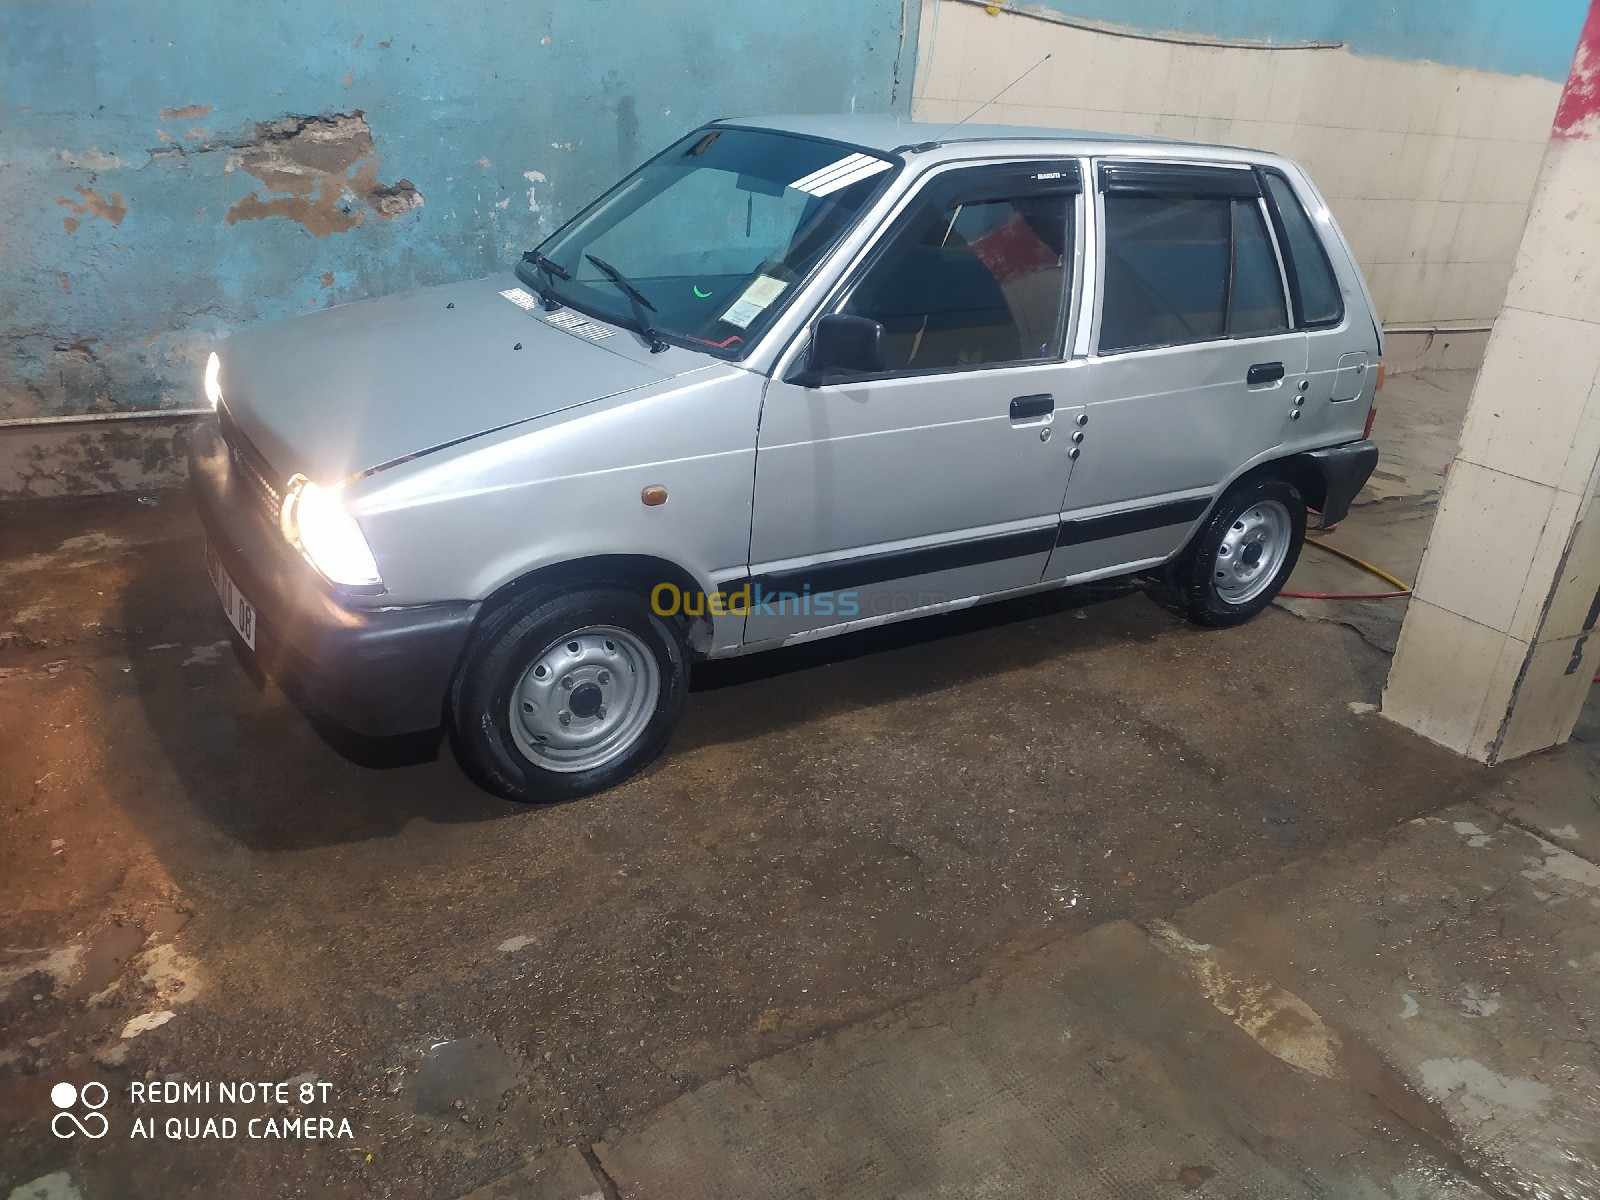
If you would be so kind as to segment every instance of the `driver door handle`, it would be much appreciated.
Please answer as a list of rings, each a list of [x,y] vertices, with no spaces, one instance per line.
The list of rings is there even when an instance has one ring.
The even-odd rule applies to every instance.
[[[1014,421],[1044,416],[1053,412],[1055,403],[1053,395],[1048,393],[1015,397],[1010,402],[1010,419]]]
[[[1282,361],[1254,364],[1249,369],[1247,375],[1247,384],[1251,386],[1273,382],[1280,380],[1285,376],[1285,370]]]

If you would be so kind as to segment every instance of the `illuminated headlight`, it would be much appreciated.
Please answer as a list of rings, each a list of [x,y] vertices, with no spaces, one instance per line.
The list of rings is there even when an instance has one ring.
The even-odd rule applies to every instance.
[[[203,383],[205,396],[213,408],[217,408],[222,398],[222,393],[220,385],[220,360],[217,353],[212,352],[209,356],[204,369]]]
[[[355,519],[346,512],[341,501],[341,489],[323,488],[298,474],[289,484],[281,512],[282,531],[287,539],[298,547],[312,565],[329,581],[346,587],[379,588],[382,583],[373,555]]]

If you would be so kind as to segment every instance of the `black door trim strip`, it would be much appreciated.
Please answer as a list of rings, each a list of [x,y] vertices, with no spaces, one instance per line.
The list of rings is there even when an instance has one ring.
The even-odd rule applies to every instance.
[[[1120,511],[1094,517],[1061,521],[1055,544],[1059,546],[1078,545],[1134,533],[1144,532],[1182,523],[1192,522],[1207,511],[1211,504],[1210,497],[1167,502],[1149,507]]]
[[[1058,546],[1078,545],[1193,521],[1210,508],[1210,498],[1194,498],[1089,518],[1062,520],[1058,525],[902,551],[885,552],[751,576],[748,581],[765,596],[821,594],[1047,552]],[[739,585],[724,584],[722,592]]]
[[[752,582],[765,594],[796,593],[825,593],[1049,551],[1055,543],[1056,530],[1047,526],[1036,529],[901,551],[879,553],[754,576]]]

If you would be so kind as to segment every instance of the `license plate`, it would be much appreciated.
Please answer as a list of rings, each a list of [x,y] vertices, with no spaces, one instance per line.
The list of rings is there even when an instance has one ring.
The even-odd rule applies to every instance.
[[[206,548],[206,565],[225,612],[232,626],[249,648],[254,650],[256,641],[256,610],[232,581],[216,554],[208,544]]]

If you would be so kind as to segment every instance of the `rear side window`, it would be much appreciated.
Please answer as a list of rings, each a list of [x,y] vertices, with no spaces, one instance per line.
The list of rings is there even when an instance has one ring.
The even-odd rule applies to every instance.
[[[1223,195],[1201,196],[1110,194],[1105,197],[1107,251],[1100,342],[1100,353],[1267,333],[1287,329],[1282,279],[1257,201]]]
[[[1275,173],[1263,171],[1261,176],[1277,215],[1288,258],[1287,266],[1297,311],[1297,324],[1308,325],[1335,323],[1343,316],[1342,301],[1337,281],[1321,241],[1288,181]]]

